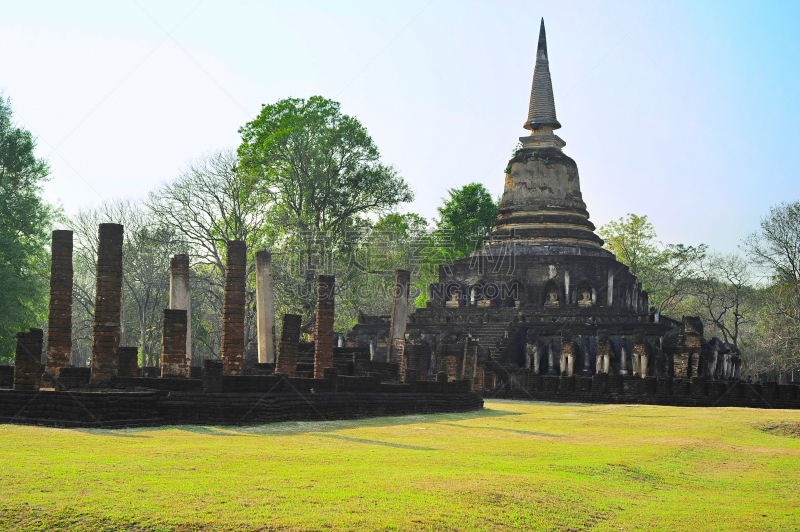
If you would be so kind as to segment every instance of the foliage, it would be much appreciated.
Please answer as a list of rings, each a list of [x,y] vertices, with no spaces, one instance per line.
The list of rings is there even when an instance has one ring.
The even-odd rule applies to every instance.
[[[690,308],[704,320],[706,337],[719,336],[725,342],[729,342],[742,349],[742,333],[747,331],[746,327],[756,318],[761,302],[760,293],[754,286],[754,276],[750,264],[737,254],[710,253],[697,263],[696,276],[688,282],[693,299]]]
[[[367,214],[387,212],[400,203],[412,201],[413,195],[405,181],[399,176],[394,168],[381,163],[378,149],[364,126],[355,118],[341,113],[339,103],[317,96],[307,99],[289,98],[263,107],[258,117],[241,128],[242,142],[238,150],[242,169],[274,197],[275,219],[281,227],[299,231],[333,232],[336,236],[351,228],[354,220]]]
[[[759,312],[756,348],[761,351],[763,360],[770,361],[765,366],[782,380],[800,370],[800,200],[771,207],[768,215],[761,220],[759,229],[744,240],[744,248],[750,258],[771,280],[771,285],[763,291],[763,304]]]
[[[497,215],[498,205],[483,185],[479,183],[470,183],[459,189],[453,188],[448,190],[449,197],[443,199],[443,205],[437,208],[439,219],[435,220],[435,229],[442,243],[451,242],[454,258],[466,257],[478,247],[482,245],[484,239],[489,233]]]
[[[41,199],[42,186],[50,171],[48,164],[34,155],[36,143],[31,133],[13,123],[11,101],[0,94],[0,360],[13,358],[15,342],[15,333],[33,326],[42,326],[46,321],[48,274],[48,231],[57,212]]]
[[[248,427],[171,427],[118,430],[71,430],[9,425],[0,426],[4,451],[0,456],[4,484],[13,488],[0,491],[0,530],[168,530],[172,531],[343,530],[497,530],[622,530],[695,532],[729,530],[789,531],[800,527],[798,479],[800,475],[800,439],[776,433],[774,427],[798,427],[800,411],[735,408],[683,408],[656,406],[552,404],[486,400],[486,408],[478,412],[335,421],[290,422]]]
[[[760,229],[745,238],[744,247],[751,259],[761,267],[767,269],[776,284],[795,283],[800,283],[800,200],[792,203],[784,203],[770,208],[769,215],[762,219],[760,223]]]
[[[98,242],[98,225],[102,223],[118,223],[124,225],[123,262],[123,279],[120,344],[139,346],[142,366],[159,365],[163,308],[168,308],[169,290],[170,256],[186,250],[179,246],[173,229],[139,203],[129,200],[108,200],[93,208],[81,210],[67,222],[74,235],[74,284],[73,325],[74,346],[72,361],[74,365],[86,365],[90,357],[95,288],[95,266]]]
[[[630,213],[625,217],[608,223],[598,228],[598,232],[605,241],[605,248],[614,253],[619,261],[628,266],[631,273],[641,281],[644,289],[648,292],[650,304],[663,314],[681,309],[681,305],[690,294],[690,287],[687,282],[695,273],[698,262],[702,260],[709,248],[702,244],[696,247],[681,244],[665,245],[658,241],[655,229],[645,216]]]

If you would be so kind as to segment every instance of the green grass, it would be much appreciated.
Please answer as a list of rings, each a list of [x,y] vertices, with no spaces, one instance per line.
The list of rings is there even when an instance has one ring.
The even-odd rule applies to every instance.
[[[800,530],[800,437],[800,411],[607,405],[580,405],[487,401],[485,410],[476,413],[385,418],[357,421],[278,424],[244,428],[200,427],[112,430],[72,430],[0,425],[0,530],[475,530]]]

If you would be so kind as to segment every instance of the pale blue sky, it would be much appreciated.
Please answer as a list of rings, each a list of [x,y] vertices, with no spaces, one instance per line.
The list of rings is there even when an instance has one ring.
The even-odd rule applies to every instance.
[[[140,0],[128,2],[0,2],[0,89],[11,97],[19,121],[39,136],[39,155],[49,158],[54,172],[45,192],[49,200],[62,202],[68,214],[106,198],[143,195],[161,181],[174,178],[186,161],[214,148],[238,146],[238,128],[257,114],[262,103],[317,94],[341,101],[344,112],[357,116],[374,136],[386,162],[395,164],[414,189],[417,200],[404,208],[430,218],[448,188],[479,180],[495,194],[502,192],[504,168],[526,116],[540,16],[545,18],[555,97],[566,152],[577,161],[591,218],[598,225],[630,212],[649,215],[664,242],[702,243],[730,252],[775,202],[800,200],[800,2],[662,1],[487,1],[407,0],[400,2],[224,2],[213,0],[168,3]]]

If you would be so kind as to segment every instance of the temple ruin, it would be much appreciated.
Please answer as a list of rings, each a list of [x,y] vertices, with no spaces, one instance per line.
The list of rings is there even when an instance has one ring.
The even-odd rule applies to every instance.
[[[562,151],[566,143],[554,133],[562,125],[557,121],[544,24],[542,19],[527,118],[522,126],[531,133],[519,139],[521,144],[505,170],[505,187],[495,223],[487,240],[471,256],[439,267],[439,281],[429,286],[429,303],[408,316],[408,323],[393,316],[360,316],[359,322],[348,335],[348,345],[372,348],[375,358],[399,363],[402,376],[410,365],[403,353],[415,352],[414,370],[429,378],[444,371],[451,380],[466,378],[486,393],[547,398],[551,392],[575,389],[574,378],[634,382],[651,378],[702,379],[726,381],[739,381],[741,360],[735,346],[704,338],[702,325],[697,318],[670,319],[649,308],[648,295],[636,277],[603,246],[603,240],[596,235],[581,193],[577,163]]]
[[[163,310],[161,367],[139,367],[137,347],[119,345],[124,228],[116,223],[99,225],[91,367],[70,367],[72,288],[72,232],[54,231],[47,339],[40,328],[18,333],[14,366],[0,366],[0,422],[103,427],[173,424],[239,424],[475,410],[482,407],[484,396],[581,402],[777,408],[800,408],[798,385],[741,382],[741,360],[735,346],[704,337],[701,321],[696,317],[668,318],[649,309],[648,294],[628,268],[602,247],[582,198],[577,164],[561,150],[566,143],[553,132],[561,127],[556,115],[544,26],[542,20],[528,114],[523,127],[530,131],[506,168],[504,192],[490,237],[469,257],[439,267],[439,280],[430,285],[428,306],[409,313],[411,272],[397,269],[390,316],[359,315],[358,324],[342,338],[334,333],[336,278],[324,274],[316,277],[317,308],[312,342],[301,341],[302,317],[284,314],[278,339],[276,333],[271,254],[267,249],[255,252],[258,357],[250,363],[245,359],[244,316],[248,249],[243,241],[227,241],[220,360],[194,360],[191,348],[191,287],[189,256],[177,255],[171,260],[169,308]]]

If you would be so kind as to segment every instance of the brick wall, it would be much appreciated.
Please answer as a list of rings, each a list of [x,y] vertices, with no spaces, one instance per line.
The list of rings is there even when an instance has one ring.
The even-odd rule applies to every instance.
[[[227,254],[224,291],[221,356],[223,364],[225,375],[241,375],[243,370],[244,335],[245,291],[246,269],[246,247],[244,242],[236,240],[227,242]]]
[[[118,224],[99,224],[99,241],[96,274],[95,315],[94,313],[91,365],[91,379],[94,386],[105,386],[116,373],[116,366],[114,355],[119,345],[120,335],[120,313],[121,307],[123,226]]]
[[[317,276],[317,306],[315,334],[314,378],[323,378],[325,368],[333,367],[334,327],[335,303],[335,280],[334,276],[321,275]]]
[[[73,231],[57,230],[52,232],[52,252],[50,282],[50,293],[46,358],[46,372],[57,379],[61,368],[69,366],[72,346],[71,319],[73,279]]]

